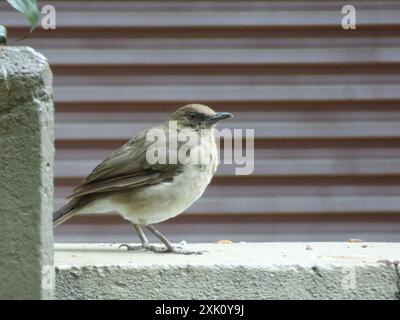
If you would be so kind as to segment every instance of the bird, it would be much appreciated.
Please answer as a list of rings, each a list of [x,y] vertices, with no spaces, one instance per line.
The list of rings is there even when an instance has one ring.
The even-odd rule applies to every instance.
[[[120,248],[125,247],[129,250],[145,250],[155,252],[188,254],[201,252],[188,251],[174,245],[153,226],[155,224],[174,217],[182,213],[201,197],[209,184],[217,169],[219,163],[217,146],[215,136],[215,127],[222,120],[232,118],[233,114],[226,112],[216,112],[206,105],[192,103],[179,108],[173,112],[168,120],[161,124],[143,131],[113,152],[93,170],[73,192],[67,198],[67,203],[60,209],[53,213],[53,224],[55,228],[76,214],[85,213],[93,213],[116,212],[132,224],[141,241],[140,245],[121,244]],[[157,237],[163,245],[162,247],[150,244],[143,229],[149,231]],[[193,155],[202,155],[194,158],[207,161],[186,161]],[[161,139],[159,135],[164,135],[166,139]],[[184,135],[185,139],[180,139],[180,135]],[[158,135],[157,139],[153,138]]]

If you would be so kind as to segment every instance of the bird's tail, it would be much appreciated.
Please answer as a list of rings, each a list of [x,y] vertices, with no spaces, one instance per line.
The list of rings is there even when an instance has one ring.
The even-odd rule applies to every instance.
[[[75,212],[76,207],[78,202],[78,200],[72,200],[61,208],[53,213],[53,226],[55,227],[72,217],[72,216]]]

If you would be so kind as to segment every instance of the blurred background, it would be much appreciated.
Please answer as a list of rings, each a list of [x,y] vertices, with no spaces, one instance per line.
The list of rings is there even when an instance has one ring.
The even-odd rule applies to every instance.
[[[51,4],[57,9],[57,30],[36,29],[28,40],[19,41],[27,32],[27,22],[1,0],[0,21],[8,28],[10,45],[29,45],[47,56],[54,74],[54,91],[56,114],[55,208],[60,207],[69,193],[106,155],[143,129],[165,120],[170,112],[186,103],[195,102],[207,104],[219,111],[230,111],[236,116],[221,127],[255,129],[255,172],[249,176],[234,176],[232,166],[222,165],[204,196],[184,214],[158,226],[172,241],[211,242],[223,239],[235,241],[344,241],[355,238],[371,241],[400,241],[400,1],[38,1],[40,6]],[[137,239],[130,225],[116,214],[75,216],[54,231],[58,242],[129,242]],[[347,4],[353,4],[357,11],[357,30],[343,30],[341,8]]]

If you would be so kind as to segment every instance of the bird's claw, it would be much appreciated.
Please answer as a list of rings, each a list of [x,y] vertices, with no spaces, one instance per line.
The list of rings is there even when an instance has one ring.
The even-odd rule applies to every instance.
[[[163,249],[146,243],[143,244],[134,246],[126,244],[121,244],[118,248],[118,250],[125,247],[128,251],[132,251],[143,250],[153,251],[161,249]]]
[[[136,245],[134,246],[126,244],[121,244],[118,248],[118,250],[122,248],[126,248],[129,251],[134,251],[143,250],[150,251],[156,253],[169,253],[174,254],[193,255],[200,255],[207,251],[197,251],[183,250],[181,246],[169,248],[156,246],[148,244]]]

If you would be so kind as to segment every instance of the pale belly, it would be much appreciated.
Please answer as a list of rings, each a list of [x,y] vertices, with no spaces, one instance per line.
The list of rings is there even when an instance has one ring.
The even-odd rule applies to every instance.
[[[116,211],[122,215],[125,219],[130,221],[135,224],[141,224],[145,225],[160,222],[176,216],[183,212],[193,204],[204,192],[211,180],[215,168],[208,164],[202,171],[189,166],[181,173],[174,177],[173,181],[145,187],[146,188],[128,190],[103,194],[97,199],[80,210],[79,213],[101,213],[105,212]]]

